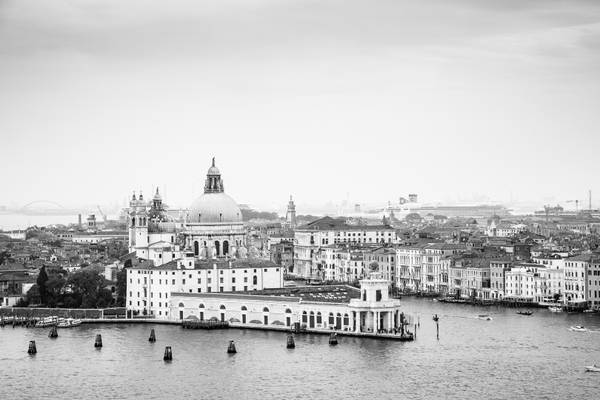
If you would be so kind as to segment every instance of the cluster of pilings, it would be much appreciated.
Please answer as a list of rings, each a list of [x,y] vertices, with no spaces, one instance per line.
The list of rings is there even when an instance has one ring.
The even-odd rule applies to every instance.
[[[37,321],[35,318],[23,317],[18,317],[14,316],[9,318],[0,317],[0,327],[4,327],[7,325],[12,325],[13,328],[17,327],[17,326],[29,328],[35,327]]]

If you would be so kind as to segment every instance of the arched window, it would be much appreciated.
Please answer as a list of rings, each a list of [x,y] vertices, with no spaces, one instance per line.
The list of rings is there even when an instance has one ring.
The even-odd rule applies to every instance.
[[[285,312],[286,313],[292,313],[292,310],[288,308],[287,308]]]
[[[303,323],[307,323],[307,313],[308,312],[304,311],[302,313],[302,321]]]
[[[242,306],[241,309],[243,311],[247,311],[247,307],[246,306]]]
[[[255,276],[257,275],[253,276],[253,285],[257,285],[257,276]]]
[[[198,241],[194,241],[194,253],[197,257],[199,254],[199,245]]]
[[[263,312],[269,312],[269,308],[268,307],[264,307],[263,310]]]
[[[229,253],[229,243],[226,239],[224,242],[223,240],[223,255],[228,255]]]
[[[225,305],[220,305],[220,307],[218,307],[222,310],[225,310],[226,309]]]
[[[205,308],[204,304],[201,303],[199,306],[199,308],[203,308],[201,309]]]
[[[311,317],[314,316],[314,311],[310,311],[310,315]]]
[[[322,322],[322,316],[321,312],[317,312],[316,321],[317,324],[321,324]]]
[[[220,243],[219,241],[215,241],[214,243],[216,251],[216,255],[219,256],[221,255]]]
[[[329,325],[334,325],[335,323],[335,321],[334,314],[330,312],[329,314],[328,321]]]
[[[134,227],[135,227],[135,217],[132,217],[131,220],[131,226]]]
[[[179,307],[184,307],[184,303],[182,302],[180,302],[179,305]]]
[[[144,217],[143,220],[143,226],[146,226],[146,217]]]
[[[343,324],[346,326],[350,325],[349,322],[349,316],[348,314],[344,314]]]

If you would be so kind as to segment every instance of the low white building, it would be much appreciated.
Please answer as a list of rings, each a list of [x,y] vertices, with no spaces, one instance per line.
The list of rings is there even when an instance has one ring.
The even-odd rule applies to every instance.
[[[392,332],[400,328],[400,300],[388,298],[389,280],[381,279],[379,273],[372,273],[370,277],[360,281],[360,290],[349,286],[306,287],[304,292],[298,291],[278,296],[272,295],[241,293],[193,293],[179,292],[173,293],[169,301],[170,307],[169,320],[182,320],[192,316],[201,320],[216,320],[242,324],[270,326],[291,326],[297,321],[309,330],[332,329],[354,332],[374,333],[383,331]]]

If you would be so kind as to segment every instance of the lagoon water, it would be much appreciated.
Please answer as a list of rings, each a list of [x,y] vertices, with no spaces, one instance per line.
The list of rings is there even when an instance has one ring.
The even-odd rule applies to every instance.
[[[234,329],[217,331],[187,330],[172,325],[120,324],[83,325],[76,328],[59,330],[59,339],[48,339],[48,329],[0,328],[0,399],[25,398],[78,398],[151,399],[177,398],[246,399],[438,399],[545,399],[600,398],[600,373],[585,373],[584,366],[600,362],[600,315],[580,314],[554,314],[539,309],[530,317],[517,315],[514,309],[486,308],[438,303],[422,299],[405,299],[406,313],[420,315],[416,341],[411,343],[342,337],[338,346],[330,348],[327,335],[296,335],[296,349],[286,350],[284,333]],[[166,345],[173,347],[173,363],[163,363],[162,356]],[[440,341],[436,340],[435,325],[431,318],[434,313],[440,314]],[[36,340],[38,354],[32,357],[26,353],[29,340]],[[238,353],[234,355],[225,354],[229,339],[236,342]],[[96,333],[102,333],[104,347],[98,351],[93,346]],[[568,328],[573,325],[585,325],[590,332],[572,332]],[[148,343],[150,328],[156,329],[157,343]],[[477,314],[490,314],[493,319],[488,322],[477,318]]]

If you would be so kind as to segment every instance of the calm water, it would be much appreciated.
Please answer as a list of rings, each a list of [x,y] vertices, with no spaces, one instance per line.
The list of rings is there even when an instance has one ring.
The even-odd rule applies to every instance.
[[[416,343],[406,343],[342,337],[339,347],[328,347],[327,336],[301,335],[296,337],[296,350],[286,350],[284,333],[243,330],[216,331],[184,330],[177,326],[149,325],[89,325],[60,330],[58,339],[47,339],[48,329],[0,328],[0,399],[19,398],[126,398],[155,399],[169,398],[260,399],[342,399],[439,398],[476,399],[600,398],[600,374],[584,372],[584,366],[600,362],[600,315],[554,314],[539,310],[532,317],[519,316],[512,310],[440,304],[426,300],[404,300],[406,312],[421,314]],[[162,360],[165,344],[173,347],[173,363],[165,364]],[[435,326],[430,317],[434,312],[440,315],[440,341],[435,340]],[[225,353],[229,338],[236,341],[238,354],[231,356]],[[30,356],[26,352],[29,340],[37,340],[38,355]],[[93,348],[95,333],[102,333],[104,346],[100,351]],[[572,325],[585,325],[591,332],[572,332],[567,329]],[[151,344],[147,341],[151,327],[156,329],[157,343]],[[476,314],[489,313],[493,321],[478,320]]]

